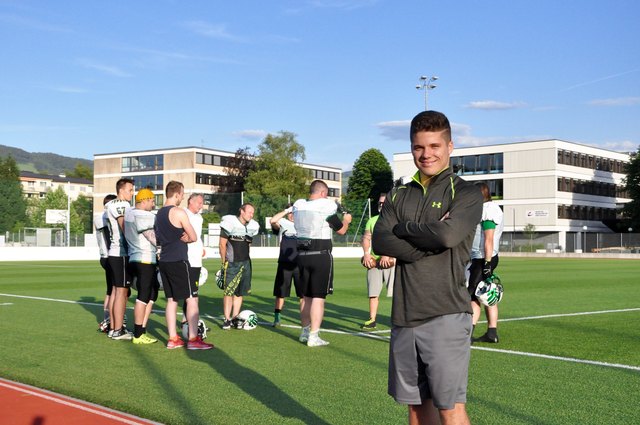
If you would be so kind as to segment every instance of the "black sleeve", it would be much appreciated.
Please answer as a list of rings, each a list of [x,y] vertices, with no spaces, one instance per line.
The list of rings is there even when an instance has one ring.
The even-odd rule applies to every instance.
[[[393,233],[393,228],[398,222],[395,201],[396,189],[387,195],[387,200],[384,204],[372,233],[372,249],[376,254],[394,257],[401,261],[409,263],[414,262],[424,257],[425,253],[411,244],[409,241],[401,239]]]
[[[422,250],[430,252],[438,252],[459,245],[476,227],[482,218],[482,206],[483,200],[480,192],[474,185],[466,185],[458,191],[449,208],[447,218],[439,221],[426,223],[408,222],[403,222],[395,224],[392,231],[399,238]]]
[[[334,215],[328,216],[326,220],[331,228],[335,231],[339,231],[343,226],[342,220],[339,218],[337,214],[332,214]]]

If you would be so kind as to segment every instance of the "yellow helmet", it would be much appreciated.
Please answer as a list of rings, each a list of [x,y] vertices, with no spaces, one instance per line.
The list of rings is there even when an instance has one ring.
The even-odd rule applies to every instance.
[[[146,188],[142,188],[144,189],[139,190],[136,195],[135,198],[135,202],[138,203],[144,201],[142,200],[155,199],[155,196],[151,190]]]

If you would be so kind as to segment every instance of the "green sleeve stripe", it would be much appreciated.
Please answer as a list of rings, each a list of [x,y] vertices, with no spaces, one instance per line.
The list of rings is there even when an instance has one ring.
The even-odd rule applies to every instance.
[[[496,223],[490,220],[487,220],[482,222],[482,229],[485,230],[494,229],[497,227]]]

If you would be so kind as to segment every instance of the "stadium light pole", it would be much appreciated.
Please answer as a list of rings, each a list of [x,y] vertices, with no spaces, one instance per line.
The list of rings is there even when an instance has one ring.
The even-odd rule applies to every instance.
[[[425,106],[424,111],[428,110],[428,91],[436,88],[437,86],[435,84],[431,84],[435,81],[438,80],[438,76],[426,76],[424,75],[419,78],[419,84],[416,85],[416,89],[419,90],[421,89],[424,90],[424,100]]]

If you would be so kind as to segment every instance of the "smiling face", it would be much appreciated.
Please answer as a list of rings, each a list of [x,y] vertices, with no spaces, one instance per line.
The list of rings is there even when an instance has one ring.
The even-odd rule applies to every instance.
[[[447,138],[449,133],[445,130],[440,131],[419,131],[412,136],[411,150],[415,165],[424,176],[431,177],[438,174],[449,165],[450,155],[453,149],[453,142]]]
[[[239,215],[240,221],[244,224],[246,224],[253,218],[254,214],[254,207],[251,205],[245,205],[243,209],[240,210],[240,217]]]

